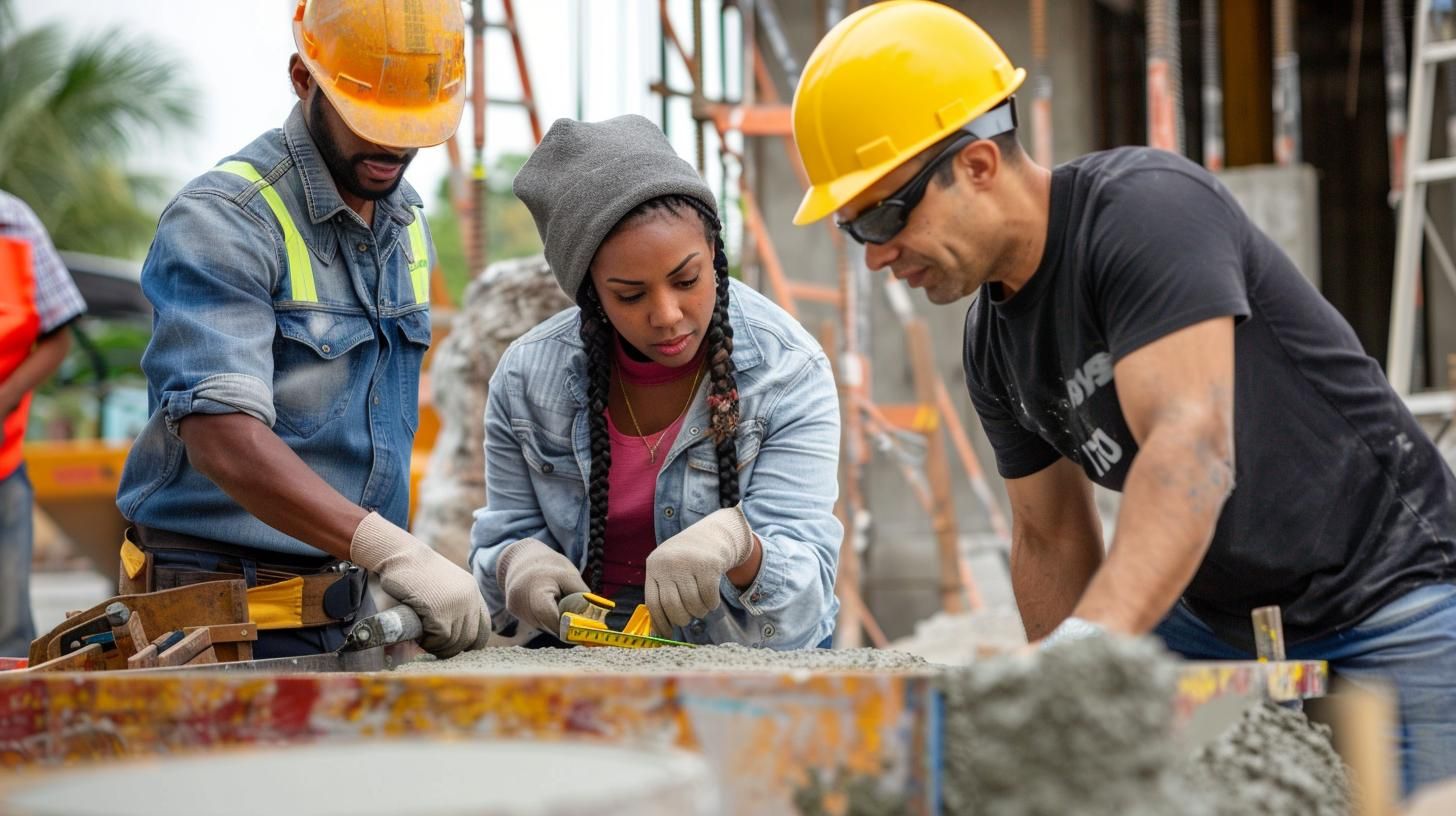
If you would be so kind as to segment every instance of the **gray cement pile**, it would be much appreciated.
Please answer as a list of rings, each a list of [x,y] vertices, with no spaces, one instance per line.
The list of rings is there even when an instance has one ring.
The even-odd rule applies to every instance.
[[[1170,767],[1172,701],[1176,678],[1173,663],[1155,642],[1096,638],[945,672],[942,678],[945,712],[943,785],[947,813],[1028,816],[1043,814],[1169,814],[1189,812]]]
[[[1206,790],[1215,803],[1211,813],[1220,816],[1237,816],[1250,813],[1325,816],[1344,816],[1351,808],[1345,765],[1332,748],[1328,726],[1310,723],[1303,713],[1266,702],[1248,709],[1239,723],[1213,743],[1202,748],[1182,770],[1192,785]]]
[[[944,786],[947,813],[1033,816],[1074,813],[1089,816],[1231,816],[1256,813],[1266,816],[1342,816],[1350,812],[1345,769],[1330,743],[1328,728],[1311,724],[1302,713],[1267,703],[1254,704],[1237,724],[1189,758],[1182,758],[1173,733],[1172,705],[1177,663],[1155,642],[1096,638],[1051,648],[1041,652],[944,672],[942,679],[946,711]]]
[[[519,647],[490,648],[464,653],[443,661],[424,658],[401,666],[396,671],[426,672],[539,673],[648,673],[708,671],[715,672],[744,671],[779,672],[800,670],[818,672],[871,671],[908,671],[929,669],[932,665],[915,656],[893,651],[872,649],[779,651],[749,648],[734,643],[693,648],[671,647],[645,649],[587,648],[526,649]]]

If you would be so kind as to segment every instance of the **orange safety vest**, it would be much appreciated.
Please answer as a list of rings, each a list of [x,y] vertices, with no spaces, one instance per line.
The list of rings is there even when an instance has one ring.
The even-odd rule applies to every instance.
[[[40,332],[40,321],[35,302],[35,284],[30,243],[16,238],[0,237],[0,382],[9,377],[30,356]],[[0,443],[0,478],[8,477],[20,466],[31,395],[26,393],[15,410],[3,419],[3,439]]]

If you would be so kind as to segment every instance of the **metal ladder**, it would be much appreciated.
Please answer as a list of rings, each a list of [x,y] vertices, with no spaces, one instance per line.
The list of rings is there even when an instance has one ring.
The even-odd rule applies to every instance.
[[[1431,159],[1429,155],[1437,70],[1443,63],[1456,63],[1456,39],[1432,40],[1432,0],[1417,0],[1411,59],[1407,141],[1403,165],[1404,191],[1400,193],[1395,271],[1386,373],[1393,387],[1417,416],[1456,415],[1456,390],[1411,393],[1417,313],[1416,301],[1425,246],[1429,245],[1434,260],[1452,287],[1456,289],[1456,265],[1426,209],[1427,187],[1433,183],[1456,181],[1456,157]]]

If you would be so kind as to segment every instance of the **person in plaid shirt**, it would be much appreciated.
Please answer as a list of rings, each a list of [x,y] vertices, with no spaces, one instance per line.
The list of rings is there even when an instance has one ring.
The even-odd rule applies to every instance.
[[[85,303],[37,216],[22,200],[0,190],[0,420],[3,424],[3,438],[0,442],[0,656],[25,656],[35,633],[30,607],[29,582],[33,537],[32,520],[33,492],[21,456],[31,390],[55,372],[69,349],[70,338],[64,327],[85,312]]]

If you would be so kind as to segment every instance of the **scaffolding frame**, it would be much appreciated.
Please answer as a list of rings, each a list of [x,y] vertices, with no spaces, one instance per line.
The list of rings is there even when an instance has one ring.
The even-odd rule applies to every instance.
[[[471,169],[467,178],[458,134],[452,134],[446,144],[449,162],[449,183],[451,202],[461,225],[468,267],[472,275],[484,269],[488,260],[487,204],[488,192],[484,155],[486,143],[486,113],[491,105],[521,108],[527,113],[534,144],[540,144],[543,134],[532,81],[519,28],[513,0],[499,0],[503,18],[496,23],[487,19],[484,0],[470,0],[470,14],[467,22],[471,43],[469,96],[467,101],[472,123]],[[509,37],[521,91],[520,99],[491,98],[487,92],[485,78],[486,34],[493,30],[503,32]],[[446,293],[444,282],[437,268],[432,292]]]

